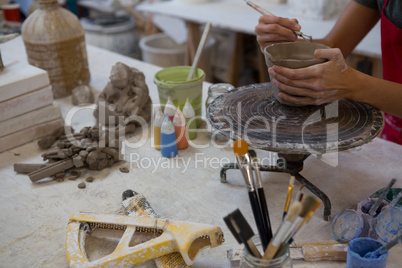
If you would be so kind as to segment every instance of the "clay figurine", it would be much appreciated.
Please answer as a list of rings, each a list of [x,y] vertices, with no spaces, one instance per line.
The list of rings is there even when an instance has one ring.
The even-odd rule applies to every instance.
[[[108,127],[119,127],[120,125],[124,125],[125,133],[129,133],[134,132],[137,126],[140,126],[140,122],[135,118],[140,117],[147,121],[149,120],[151,116],[152,102],[150,97],[148,88],[145,82],[145,77],[143,73],[137,69],[128,66],[122,63],[118,62],[112,68],[110,76],[110,81],[106,86],[99,96],[96,109],[94,115],[101,124]]]

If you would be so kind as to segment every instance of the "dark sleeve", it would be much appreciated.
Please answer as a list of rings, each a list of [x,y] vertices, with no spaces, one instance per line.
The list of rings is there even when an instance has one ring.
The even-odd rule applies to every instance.
[[[354,1],[363,5],[370,8],[377,9],[378,9],[378,5],[377,0],[354,0]]]

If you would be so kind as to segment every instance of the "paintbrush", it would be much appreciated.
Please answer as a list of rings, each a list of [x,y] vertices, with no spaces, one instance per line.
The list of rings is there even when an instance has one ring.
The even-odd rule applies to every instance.
[[[302,190],[305,186],[305,184],[302,184],[298,191],[296,195],[296,200],[302,201],[302,198],[304,197],[304,193],[303,195]]]
[[[269,16],[273,16],[276,17],[274,14],[266,10],[249,0],[245,0],[246,3],[251,7],[263,15]],[[302,38],[306,41],[308,41],[312,42],[312,36],[308,35],[305,34],[300,31],[296,31],[298,30],[294,31],[293,31],[296,35]]]
[[[263,187],[260,169],[258,162],[258,159],[255,151],[253,150],[249,150],[249,154],[251,158],[254,172],[255,176],[255,182],[257,190],[260,205],[264,223],[264,227],[266,228],[267,239],[268,243],[272,238],[272,230],[267,203],[264,190]]]
[[[374,217],[376,214],[378,208],[382,202],[383,200],[386,196],[388,192],[396,181],[396,180],[397,179],[393,178],[388,185],[379,196],[377,200],[373,206],[372,206],[368,212],[369,215]]]
[[[286,215],[290,204],[292,192],[293,191],[295,178],[294,176],[291,176],[289,183],[287,195],[285,205],[283,214],[283,218],[285,218]]]
[[[238,208],[236,210],[224,218],[224,220],[229,229],[239,244],[243,243],[249,253],[258,258],[263,258],[255,245],[251,239],[254,235],[254,233],[247,221],[242,214]]]
[[[316,202],[317,202],[315,206],[307,215],[295,230],[287,236],[284,241],[284,244],[289,244],[293,243],[293,237],[304,228],[305,225],[309,222],[311,218],[314,213],[322,203],[320,200],[316,200]],[[281,256],[281,252],[280,254],[279,250],[276,256]],[[303,195],[302,193],[301,195]]]
[[[280,247],[282,243],[284,237],[289,230],[293,224],[293,223],[303,208],[301,203],[297,201],[290,206],[289,213],[288,213],[278,229],[274,236],[271,240],[264,254],[263,259],[271,259],[273,258]]]
[[[251,163],[248,161],[250,158],[248,154],[248,145],[246,141],[240,139],[235,141],[233,145],[233,149],[238,163],[243,175],[248,190],[249,198],[256,224],[263,248],[264,252],[269,242],[268,237],[265,230],[268,229],[264,225],[263,218],[259,201],[255,187],[251,167]]]
[[[292,238],[295,233],[294,232],[299,225],[304,219],[312,209],[316,208],[317,201],[314,197],[308,196],[303,202],[301,212],[297,215],[292,215],[292,218],[295,217],[291,223],[291,225],[287,224],[287,225],[283,227],[281,225],[280,233],[278,229],[278,237],[273,239],[275,242],[271,248],[268,245],[268,247],[264,254],[263,259],[272,259],[277,253],[280,248],[284,247],[288,247],[289,238]],[[294,212],[290,210],[285,219],[287,218],[291,212],[294,213]]]

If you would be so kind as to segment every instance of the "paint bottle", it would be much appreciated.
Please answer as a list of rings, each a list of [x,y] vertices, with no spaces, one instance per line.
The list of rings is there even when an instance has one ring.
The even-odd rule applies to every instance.
[[[157,150],[160,150],[161,148],[161,127],[164,120],[164,115],[160,107],[158,110],[158,111],[155,116],[154,121],[154,145]]]
[[[197,130],[196,123],[195,112],[188,98],[187,98],[186,102],[183,108],[183,115],[186,121],[187,131],[188,135],[188,139],[190,139],[191,140],[196,138],[197,137],[197,133],[196,128]]]
[[[162,156],[168,157],[172,157],[176,156],[178,152],[176,140],[175,129],[173,124],[168,115],[169,114],[165,114],[165,117],[161,127],[161,132],[160,136],[161,142],[161,152]]]
[[[164,112],[164,114],[168,114],[170,120],[173,122],[174,117],[176,110],[176,108],[174,104],[171,99],[171,97],[169,96],[167,101],[165,105]]]
[[[176,111],[176,113],[174,117],[173,124],[175,128],[176,140],[178,149],[184,149],[188,147],[187,133],[186,122],[180,109],[180,107],[178,107]]]

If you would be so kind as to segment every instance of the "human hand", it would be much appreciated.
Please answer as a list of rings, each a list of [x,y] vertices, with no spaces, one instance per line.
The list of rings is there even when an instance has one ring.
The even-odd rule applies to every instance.
[[[262,51],[266,46],[274,43],[283,42],[292,42],[297,40],[297,35],[293,32],[301,29],[301,27],[296,19],[291,19],[273,16],[262,16],[259,18],[259,22],[255,28],[255,32],[257,35],[257,41],[259,44]]]
[[[343,98],[349,98],[352,94],[351,90],[353,82],[355,82],[354,76],[355,72],[353,68],[349,68],[345,61],[341,52],[337,47],[333,49],[317,49],[314,54],[315,58],[327,59],[327,62],[300,69],[291,69],[279,66],[274,66],[268,69],[269,73],[272,77],[272,81],[282,92],[279,93],[278,97],[284,100],[300,105],[319,105],[337,100]]]

